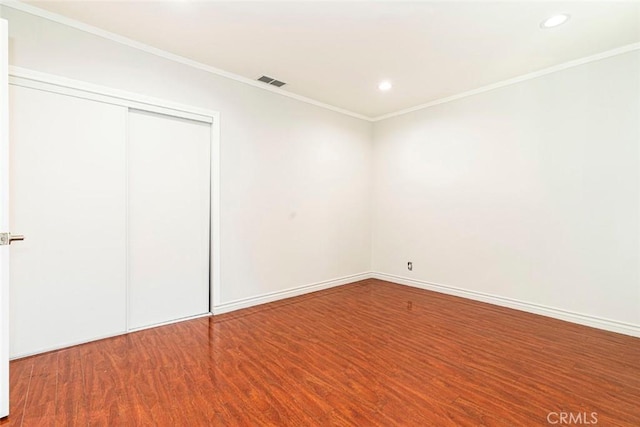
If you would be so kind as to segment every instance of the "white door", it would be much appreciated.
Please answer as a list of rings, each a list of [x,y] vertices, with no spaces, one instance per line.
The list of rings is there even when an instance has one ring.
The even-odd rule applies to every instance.
[[[211,124],[152,113],[131,110],[129,114],[128,165],[128,260],[129,298],[129,328],[134,329],[202,314],[209,312],[210,179],[210,164]]]
[[[9,227],[9,168],[8,113],[8,28],[7,21],[0,19],[0,233],[9,233]],[[9,302],[9,245],[0,245],[0,418],[9,415]]]
[[[12,246],[11,260],[10,329],[11,356],[17,357],[126,332],[126,134],[127,108],[39,90],[10,85],[11,188],[11,229],[26,235],[25,241]]]

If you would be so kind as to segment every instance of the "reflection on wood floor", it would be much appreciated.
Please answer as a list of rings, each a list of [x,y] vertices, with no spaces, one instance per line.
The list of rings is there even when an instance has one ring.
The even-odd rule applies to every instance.
[[[584,327],[539,316],[376,280],[365,281],[214,317],[203,318],[134,333],[11,362],[11,416],[3,424],[30,426],[118,426],[209,426],[270,425],[279,426],[448,426],[478,425],[515,426],[546,425],[570,414],[604,426],[640,426],[640,339]]]

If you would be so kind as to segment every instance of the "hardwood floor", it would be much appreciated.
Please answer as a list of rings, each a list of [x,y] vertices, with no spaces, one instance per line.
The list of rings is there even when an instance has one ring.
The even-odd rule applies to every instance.
[[[528,426],[558,424],[563,420],[609,426],[640,426],[640,339],[584,327],[548,318],[376,280],[362,282],[222,315],[142,331],[11,362],[11,416],[0,423],[27,426],[152,426],[236,426],[243,425],[306,426],[327,425],[350,426]]]

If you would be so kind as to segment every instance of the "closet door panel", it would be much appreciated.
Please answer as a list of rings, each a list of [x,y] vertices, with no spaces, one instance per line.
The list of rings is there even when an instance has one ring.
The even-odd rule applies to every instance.
[[[11,303],[10,342],[12,356],[26,355],[124,332],[126,328],[126,167],[125,158],[127,108],[34,89],[10,86],[10,118],[11,228],[26,236],[24,241],[12,247],[10,299]]]
[[[128,171],[129,328],[134,329],[206,313],[209,309],[210,139],[210,125],[183,119],[132,110],[129,115]]]

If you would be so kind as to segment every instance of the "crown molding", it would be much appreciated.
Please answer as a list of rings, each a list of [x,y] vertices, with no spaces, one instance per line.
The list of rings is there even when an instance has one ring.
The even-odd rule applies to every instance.
[[[208,65],[128,38],[70,18],[15,0],[0,0],[0,5],[4,6],[46,19],[54,22],[80,30],[150,54],[204,71],[267,91],[352,117],[371,122],[373,118],[303,96],[296,94],[217,68]]]
[[[438,99],[412,107],[394,112],[372,118],[373,123],[379,121],[435,106],[497,89],[529,80],[592,62],[623,54],[637,50],[640,50],[640,43],[634,43],[586,57],[570,61],[520,76],[477,88],[469,91]]]
[[[174,54],[99,28],[22,2],[18,0],[0,0],[0,5],[14,9],[83,31],[150,54],[204,71],[286,97],[352,117],[371,122],[376,122],[410,113],[490,91],[540,77],[574,67],[634,51],[640,50],[640,42],[627,45],[586,57],[570,61],[530,73],[504,80],[450,96],[433,100],[423,104],[374,117],[364,115],[274,87],[250,79],[179,55]]]

